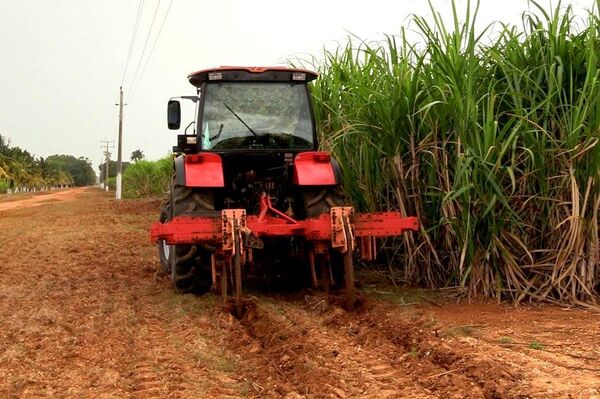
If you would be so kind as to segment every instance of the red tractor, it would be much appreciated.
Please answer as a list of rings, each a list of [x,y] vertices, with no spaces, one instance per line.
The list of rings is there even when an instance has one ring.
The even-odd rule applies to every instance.
[[[375,238],[400,234],[405,231],[419,229],[416,217],[405,217],[397,212],[357,214],[345,202],[341,186],[343,171],[330,153],[319,151],[308,83],[318,77],[311,71],[278,67],[222,67],[193,73],[187,78],[197,89],[197,96],[178,97],[195,102],[197,117],[178,138],[172,181],[159,221],[152,225],[151,240],[158,245],[161,262],[177,292],[205,292],[211,289],[221,293],[225,301],[228,293],[235,293],[237,314],[241,314],[242,278],[250,274],[277,275],[284,272],[304,272],[315,288],[327,289],[332,285],[345,289],[348,309],[354,305],[354,283],[353,256],[357,247],[363,260],[374,259]],[[179,101],[171,99],[168,105],[168,129],[180,129],[181,109]]]

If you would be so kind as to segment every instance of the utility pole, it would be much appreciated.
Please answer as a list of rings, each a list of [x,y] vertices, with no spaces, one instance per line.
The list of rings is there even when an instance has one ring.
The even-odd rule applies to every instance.
[[[122,142],[123,120],[123,106],[124,108],[123,99],[123,90],[121,85],[120,89],[119,104],[119,125],[118,148],[117,170],[116,181],[116,199],[119,200],[121,199],[122,187]]]
[[[102,145],[104,146],[105,166],[105,178],[104,182],[106,191],[109,191],[108,183],[109,171],[109,165],[110,157],[111,153],[109,152],[109,148],[114,148],[114,144],[109,146],[109,144],[114,143],[114,140],[101,140]]]

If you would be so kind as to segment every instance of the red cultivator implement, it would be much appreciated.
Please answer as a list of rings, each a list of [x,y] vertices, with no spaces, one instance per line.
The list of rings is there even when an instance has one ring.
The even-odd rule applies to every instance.
[[[221,211],[219,216],[179,216],[166,223],[153,223],[151,231],[151,239],[154,244],[163,239],[168,245],[192,245],[202,243],[216,247],[211,260],[211,269],[213,288],[217,288],[218,275],[220,275],[220,290],[225,301],[228,290],[227,269],[234,271],[235,291],[238,315],[241,311],[242,275],[243,265],[253,262],[253,250],[264,250],[263,237],[303,237],[310,246],[309,263],[313,288],[318,286],[314,256],[326,254],[330,248],[339,252],[343,257],[345,286],[348,308],[352,308],[354,301],[354,277],[353,254],[358,242],[359,253],[362,260],[372,260],[375,253],[376,238],[399,235],[406,231],[417,231],[419,227],[417,217],[404,217],[398,212],[394,212],[355,214],[352,207],[332,207],[329,213],[303,220],[295,220],[284,213],[272,207],[270,199],[264,194],[261,198],[261,210],[259,215],[247,215],[245,209],[226,209]]]

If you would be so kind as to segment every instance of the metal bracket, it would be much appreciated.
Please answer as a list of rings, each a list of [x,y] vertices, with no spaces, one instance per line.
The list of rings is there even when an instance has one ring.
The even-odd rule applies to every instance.
[[[194,102],[195,103],[199,101],[200,97],[200,96],[196,95],[198,96],[183,96],[171,97],[170,100],[177,99],[181,99],[190,100]]]
[[[376,247],[377,247],[376,238],[371,236],[366,236],[359,239],[360,243],[360,254],[361,260],[366,261],[371,261],[375,259]]]
[[[241,234],[249,232],[249,230],[246,225],[246,209],[227,209],[222,211],[222,225],[223,247],[223,251],[228,254],[235,255],[235,250],[236,234],[238,235],[237,238],[241,244],[243,238]],[[240,245],[240,250],[243,254],[243,245]]]
[[[354,211],[353,207],[332,207],[330,210],[331,222],[332,248],[337,249],[341,254],[354,250],[355,246],[354,229],[353,223],[354,215]]]

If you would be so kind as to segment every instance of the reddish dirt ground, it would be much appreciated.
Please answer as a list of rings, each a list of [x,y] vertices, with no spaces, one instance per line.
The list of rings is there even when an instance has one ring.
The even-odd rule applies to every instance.
[[[48,191],[36,193],[26,193],[10,195],[4,195],[4,201],[0,201],[0,212],[13,209],[26,208],[53,202],[69,201],[74,199],[86,188],[76,188],[72,189],[55,191]]]
[[[0,398],[489,398],[600,398],[600,314],[594,311],[535,305],[515,307],[493,304],[475,304],[406,300],[411,292],[399,290],[387,293],[390,298],[364,293],[363,304],[353,314],[341,310],[339,297],[309,292],[284,295],[254,293],[248,300],[249,310],[241,322],[219,307],[215,296],[176,295],[165,277],[158,273],[156,250],[149,242],[148,225],[157,217],[158,201],[114,201],[111,195],[96,189],[66,190],[49,202],[46,194],[0,204],[18,204],[0,211],[0,258],[3,264],[0,279]]]

